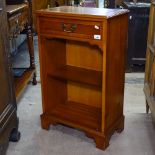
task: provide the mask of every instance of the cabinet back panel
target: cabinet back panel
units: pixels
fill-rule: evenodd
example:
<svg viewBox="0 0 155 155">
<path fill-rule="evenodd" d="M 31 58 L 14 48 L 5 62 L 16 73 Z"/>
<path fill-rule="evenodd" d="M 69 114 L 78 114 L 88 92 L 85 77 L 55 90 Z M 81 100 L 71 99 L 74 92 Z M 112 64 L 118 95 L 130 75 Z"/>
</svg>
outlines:
<svg viewBox="0 0 155 155">
<path fill-rule="evenodd" d="M 96 46 L 90 45 L 89 43 L 73 41 L 67 41 L 66 44 L 66 57 L 67 65 L 78 66 L 76 67 L 81 67 L 94 70 L 101 71 L 102 71 L 102 53 L 100 49 Z"/>
<path fill-rule="evenodd" d="M 91 89 L 91 87 L 81 84 L 73 82 L 68 82 L 67 88 L 68 100 L 69 101 L 77 102 L 80 103 L 91 106 L 100 108 L 101 106 L 101 102 L 102 104 L 101 99 L 102 101 L 101 91 L 98 89 Z"/>
</svg>

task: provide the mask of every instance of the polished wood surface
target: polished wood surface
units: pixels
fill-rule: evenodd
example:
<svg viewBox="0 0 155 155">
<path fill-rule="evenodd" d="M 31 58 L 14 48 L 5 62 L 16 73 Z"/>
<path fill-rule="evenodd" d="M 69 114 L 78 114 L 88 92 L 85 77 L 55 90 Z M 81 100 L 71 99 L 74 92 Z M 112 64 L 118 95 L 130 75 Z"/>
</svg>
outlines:
<svg viewBox="0 0 155 155">
<path fill-rule="evenodd" d="M 107 18 L 105 19 L 111 18 L 118 15 L 125 14 L 126 14 L 127 10 L 125 9 L 122 10 L 118 9 L 111 9 L 95 8 L 89 8 L 81 7 L 65 6 L 60 6 L 62 7 L 57 7 L 46 9 L 41 10 L 37 11 L 37 12 L 41 14 L 42 13 L 43 13 L 42 16 L 47 16 L 48 14 L 50 15 L 51 13 L 56 16 L 67 15 L 68 15 L 68 18 L 73 16 L 76 17 L 81 17 L 82 14 L 82 18 L 88 17 L 95 18 L 95 19 L 102 18 L 100 19 Z"/>
<path fill-rule="evenodd" d="M 14 77 L 16 99 L 19 99 L 24 89 L 31 78 L 33 78 L 33 82 L 34 86 L 37 82 L 36 79 L 35 65 L 34 58 L 34 54 L 33 39 L 32 28 L 31 11 L 30 12 L 31 7 L 30 0 L 29 3 L 27 3 L 16 5 L 7 5 L 6 8 L 7 12 L 8 22 L 9 29 L 10 39 L 15 38 L 19 35 L 20 35 L 21 32 L 26 33 L 27 37 L 28 50 L 30 59 L 30 67 L 24 69 L 26 69 L 26 70 L 22 76 L 17 78 L 18 77 Z"/>
<path fill-rule="evenodd" d="M 37 11 L 38 27 L 39 50 L 41 70 L 42 101 L 43 113 L 41 116 L 41 124 L 43 129 L 48 129 L 50 124 L 62 123 L 85 131 L 86 135 L 94 139 L 97 147 L 104 150 L 108 146 L 111 135 L 116 131 L 121 132 L 124 128 L 123 102 L 124 92 L 124 78 L 126 43 L 128 20 L 128 10 L 123 10 L 101 9 L 69 7 L 59 7 L 57 8 L 53 8 Z"/>
<path fill-rule="evenodd" d="M 60 33 L 64 34 L 67 33 L 63 31 L 70 31 L 68 30 L 71 28 L 72 28 L 74 32 L 72 35 L 72 36 L 75 35 L 75 37 L 79 36 L 81 38 L 92 38 L 94 33 L 96 35 L 101 33 L 101 30 L 99 29 L 94 29 L 93 25 L 94 26 L 95 25 L 99 27 L 101 27 L 100 23 L 98 22 L 94 22 L 88 21 L 90 22 L 82 21 L 78 21 L 75 19 L 66 19 L 62 18 L 58 19 L 52 18 L 42 18 L 44 17 L 40 18 L 40 22 L 45 23 L 39 26 L 41 26 L 40 29 L 41 33 Z M 62 28 L 66 29 L 67 30 L 62 31 Z M 75 27 L 75 31 L 74 29 Z M 78 45 L 77 47 L 79 47 Z"/>
<path fill-rule="evenodd" d="M 0 2 L 0 155 L 4 155 L 6 154 L 6 150 L 8 146 L 9 142 L 9 138 L 11 134 L 14 129 L 18 130 L 18 121 L 16 111 L 17 110 L 15 96 L 13 84 L 13 80 L 11 72 L 11 67 L 9 51 L 9 44 L 7 26 L 7 18 L 5 2 L 6 1 L 2 0 Z"/>
<path fill-rule="evenodd" d="M 155 11 L 155 3 L 152 3 L 150 10 L 149 24 L 148 37 L 147 45 L 146 58 L 145 78 L 144 91 L 146 98 L 146 112 L 148 113 L 150 109 L 154 123 L 155 125 L 155 63 L 154 59 L 155 53 L 155 47 L 154 49 L 155 43 Z"/>
<path fill-rule="evenodd" d="M 13 15 L 11 14 L 15 13 L 20 10 L 24 10 L 28 8 L 28 5 L 24 3 L 23 4 L 13 5 L 7 5 L 7 14 L 9 15 Z"/>
</svg>

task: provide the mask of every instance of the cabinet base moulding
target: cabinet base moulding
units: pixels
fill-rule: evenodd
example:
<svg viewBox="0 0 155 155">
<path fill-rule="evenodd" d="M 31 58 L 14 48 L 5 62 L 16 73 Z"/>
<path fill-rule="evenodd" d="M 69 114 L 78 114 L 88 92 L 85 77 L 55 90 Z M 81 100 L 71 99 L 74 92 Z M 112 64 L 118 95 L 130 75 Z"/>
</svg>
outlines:
<svg viewBox="0 0 155 155">
<path fill-rule="evenodd" d="M 121 117 L 114 123 L 113 124 L 108 130 L 108 132 L 104 134 L 104 133 L 96 131 L 90 130 L 92 129 L 87 129 L 80 126 L 78 126 L 78 125 L 68 121 L 63 121 L 65 120 L 60 119 L 48 114 L 44 113 L 40 116 L 41 118 L 41 127 L 46 130 L 49 130 L 50 125 L 64 124 L 74 128 L 76 128 L 80 129 L 85 132 L 86 136 L 90 138 L 94 139 L 95 143 L 97 148 L 104 150 L 109 146 L 109 142 L 111 137 L 114 133 L 115 132 L 121 133 L 124 129 L 124 116 Z"/>
</svg>

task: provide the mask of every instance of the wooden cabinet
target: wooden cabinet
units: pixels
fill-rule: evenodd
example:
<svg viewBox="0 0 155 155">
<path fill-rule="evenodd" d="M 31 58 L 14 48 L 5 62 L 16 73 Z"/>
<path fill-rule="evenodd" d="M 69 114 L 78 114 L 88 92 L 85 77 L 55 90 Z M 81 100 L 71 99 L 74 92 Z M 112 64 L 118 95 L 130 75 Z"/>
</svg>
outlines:
<svg viewBox="0 0 155 155">
<path fill-rule="evenodd" d="M 146 110 L 148 114 L 149 109 L 149 107 L 155 124 L 155 63 L 154 59 L 155 53 L 155 3 L 152 3 L 151 7 L 150 8 L 149 26 L 148 35 L 147 47 L 146 56 L 146 62 L 145 75 L 145 79 L 144 90 L 146 98 Z"/>
<path fill-rule="evenodd" d="M 14 91 L 13 82 L 11 71 L 11 68 L 9 58 L 10 58 L 8 48 L 9 42 L 8 38 L 7 23 L 7 16 L 6 12 L 5 1 L 3 0 L 1 1 L 0 2 L 0 155 L 5 155 L 6 150 L 8 145 L 9 140 L 11 140 L 15 141 L 19 139 L 20 135 L 18 131 L 18 121 L 16 113 L 16 103 Z M 11 133 L 11 137 L 10 135 Z"/>
<path fill-rule="evenodd" d="M 64 7 L 53 8 L 37 11 L 38 25 L 38 33 L 40 57 L 41 73 L 42 97 L 43 113 L 41 116 L 41 120 L 42 128 L 48 129 L 50 124 L 60 123 L 84 130 L 88 136 L 94 138 L 97 148 L 104 149 L 108 146 L 110 137 L 115 130 L 121 132 L 124 127 L 123 102 L 124 90 L 124 75 L 127 31 L 128 15 L 128 11 L 119 9 L 115 10 L 110 9 L 88 8 L 62 6 Z"/>
<path fill-rule="evenodd" d="M 22 75 L 18 76 L 15 75 L 14 77 L 15 89 L 15 94 L 17 99 L 19 98 L 22 92 L 27 84 L 32 77 L 33 79 L 33 83 L 34 85 L 37 84 L 36 77 L 35 65 L 34 56 L 33 38 L 32 31 L 32 23 L 31 18 L 32 20 L 31 13 L 31 4 L 29 0 L 29 3 L 24 3 L 16 5 L 8 5 L 6 6 L 7 16 L 8 26 L 9 30 L 9 34 L 10 40 L 14 38 L 16 38 L 22 33 L 27 35 L 27 40 L 29 57 L 30 64 L 29 62 L 29 67 L 24 67 L 13 68 L 14 71 L 23 72 Z M 14 56 L 11 58 L 13 59 L 18 56 L 18 54 Z"/>
</svg>

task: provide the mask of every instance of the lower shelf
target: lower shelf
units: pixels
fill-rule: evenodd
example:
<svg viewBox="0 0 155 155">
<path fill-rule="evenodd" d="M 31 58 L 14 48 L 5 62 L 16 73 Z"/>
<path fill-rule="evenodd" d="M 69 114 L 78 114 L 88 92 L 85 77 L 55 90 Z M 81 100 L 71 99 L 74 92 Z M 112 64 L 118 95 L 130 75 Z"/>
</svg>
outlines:
<svg viewBox="0 0 155 155">
<path fill-rule="evenodd" d="M 73 124 L 86 128 L 92 129 L 98 131 L 102 130 L 101 129 L 101 109 L 99 108 L 94 107 L 86 105 L 80 103 L 72 102 L 68 102 L 65 104 L 60 104 L 55 107 L 50 113 L 52 116 L 59 119 L 60 123 L 67 123 L 64 121 L 67 121 Z"/>
<path fill-rule="evenodd" d="M 22 76 L 18 77 L 14 77 L 15 87 L 15 94 L 17 99 L 18 99 L 22 92 L 25 87 L 29 81 L 32 77 L 35 71 L 35 69 L 33 69 L 27 68 L 23 74 Z"/>
</svg>

